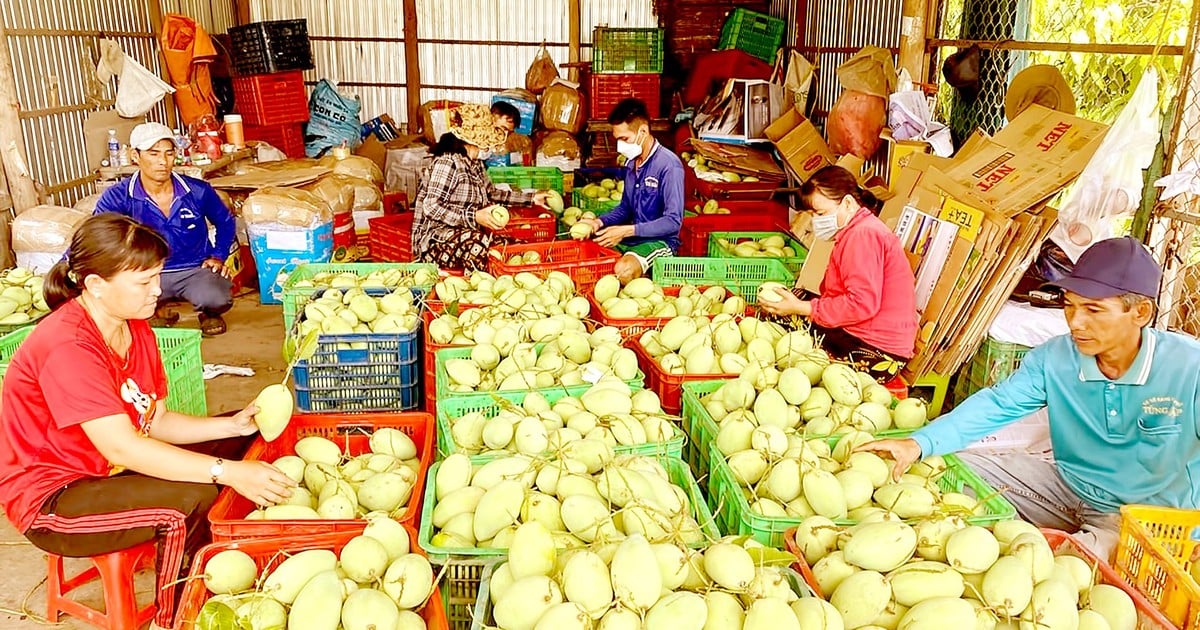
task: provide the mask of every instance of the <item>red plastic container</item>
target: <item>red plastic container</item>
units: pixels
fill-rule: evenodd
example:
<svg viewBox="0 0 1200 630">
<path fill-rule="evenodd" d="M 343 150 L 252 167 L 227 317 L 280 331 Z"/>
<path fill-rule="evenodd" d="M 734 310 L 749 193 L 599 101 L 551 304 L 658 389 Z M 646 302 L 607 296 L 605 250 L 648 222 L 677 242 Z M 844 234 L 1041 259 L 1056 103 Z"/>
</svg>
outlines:
<svg viewBox="0 0 1200 630">
<path fill-rule="evenodd" d="M 738 374 L 702 374 L 680 375 L 666 373 L 659 364 L 645 349 L 638 339 L 630 339 L 625 346 L 633 349 L 638 358 L 639 367 L 645 375 L 645 389 L 652 391 L 659 397 L 663 410 L 670 415 L 677 415 L 681 414 L 682 398 L 682 384 L 691 381 L 723 380 L 736 378 Z"/>
<path fill-rule="evenodd" d="M 552 211 L 528 207 L 509 207 L 510 219 L 505 228 L 495 233 L 497 237 L 506 239 L 513 243 L 536 243 L 553 241 L 557 233 L 557 218 Z"/>
<path fill-rule="evenodd" d="M 589 118 L 593 120 L 606 120 L 618 103 L 627 98 L 638 98 L 644 102 L 651 117 L 656 118 L 661 117 L 661 76 L 657 74 L 611 74 L 591 74 L 589 95 L 590 111 Z"/>
<path fill-rule="evenodd" d="M 602 276 L 613 273 L 614 266 L 620 255 L 617 251 L 602 247 L 589 240 L 585 241 L 561 241 L 523 245 L 511 245 L 492 248 L 488 268 L 489 273 L 496 276 L 528 272 L 541 276 L 557 270 L 570 276 L 575 284 L 577 293 L 586 294 Z M 509 265 L 506 261 L 513 256 L 530 251 L 538 252 L 542 261 L 537 264 Z"/>
<path fill-rule="evenodd" d="M 369 244 L 371 259 L 377 262 L 413 262 L 412 229 L 414 216 L 412 212 L 398 214 L 389 214 L 369 220 Z"/>
<path fill-rule="evenodd" d="M 1120 589 L 1130 596 L 1137 611 L 1138 619 L 1137 630 L 1175 630 L 1175 626 L 1142 594 L 1126 582 L 1106 563 L 1068 534 L 1059 530 L 1043 528 L 1042 533 L 1056 555 L 1068 554 L 1078 556 L 1096 569 L 1101 583 L 1112 585 Z M 796 528 L 789 528 L 785 534 L 786 549 L 798 559 L 792 568 L 800 573 L 816 596 L 827 600 L 829 595 L 823 594 L 814 575 L 795 542 Z"/>
<path fill-rule="evenodd" d="M 250 447 L 243 459 L 272 462 L 282 456 L 295 454 L 295 444 L 301 437 L 322 436 L 338 444 L 344 452 L 353 456 L 369 451 L 369 433 L 382 428 L 397 428 L 411 438 L 417 446 L 420 463 L 417 480 L 405 511 L 398 521 L 415 526 L 418 520 L 427 469 L 433 463 L 436 432 L 433 414 L 421 412 L 398 413 L 328 414 L 295 414 L 285 430 L 275 441 L 267 442 L 259 436 Z M 293 520 L 250 520 L 244 519 L 256 506 L 227 486 L 221 492 L 209 513 L 209 519 L 214 542 L 259 538 L 321 534 L 337 532 L 361 532 L 367 523 L 363 519 Z"/>
<path fill-rule="evenodd" d="M 779 188 L 787 186 L 786 181 L 765 181 L 745 183 L 711 182 L 699 178 L 693 168 L 685 167 L 685 199 L 708 199 L 767 200 L 771 199 Z"/>
<path fill-rule="evenodd" d="M 289 158 L 305 158 L 305 146 L 303 128 L 303 123 L 289 123 L 261 126 L 246 123 L 244 127 L 244 136 L 247 141 L 255 140 L 265 142 L 284 152 Z"/>
<path fill-rule="evenodd" d="M 302 71 L 284 72 L 234 77 L 232 81 L 235 103 L 245 122 L 255 125 L 277 125 L 291 123 L 302 123 L 309 120 L 308 97 Z"/>
<path fill-rule="evenodd" d="M 289 556 L 302 551 L 327 549 L 339 554 L 344 545 L 359 534 L 356 532 L 341 532 L 320 535 L 256 539 L 211 544 L 200 549 L 193 560 L 190 575 L 183 588 L 174 627 L 178 630 L 193 630 L 200 612 L 210 596 L 202 579 L 205 564 L 214 556 L 223 551 L 236 549 L 245 552 L 255 561 L 261 575 L 274 569 Z M 449 626 L 439 589 L 434 587 L 430 597 L 418 612 L 430 630 L 448 630 Z M 412 546 L 410 551 L 424 556 L 424 552 L 416 545 L 417 530 L 406 524 Z"/>
<path fill-rule="evenodd" d="M 680 256 L 699 257 L 707 256 L 710 233 L 724 231 L 772 231 L 777 230 L 788 231 L 788 207 L 781 202 L 770 200 L 720 201 L 721 206 L 731 210 L 731 215 L 701 215 L 684 217 L 680 233 Z"/>
<path fill-rule="evenodd" d="M 693 70 L 688 76 L 682 96 L 685 106 L 700 106 L 707 96 L 721 89 L 728 78 L 769 80 L 773 69 L 772 65 L 740 50 L 731 49 L 706 53 L 698 57 L 693 66 Z"/>
</svg>

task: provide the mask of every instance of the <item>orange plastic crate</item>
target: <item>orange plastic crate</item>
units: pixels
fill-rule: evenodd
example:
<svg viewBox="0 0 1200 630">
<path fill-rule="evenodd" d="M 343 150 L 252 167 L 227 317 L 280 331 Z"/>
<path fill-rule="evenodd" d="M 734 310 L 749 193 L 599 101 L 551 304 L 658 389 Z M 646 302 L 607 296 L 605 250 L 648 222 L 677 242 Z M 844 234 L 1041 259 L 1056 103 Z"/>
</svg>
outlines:
<svg viewBox="0 0 1200 630">
<path fill-rule="evenodd" d="M 557 234 L 557 218 L 552 211 L 528 207 L 509 207 L 510 219 L 505 228 L 496 232 L 496 236 L 512 243 L 536 243 L 553 241 Z"/>
<path fill-rule="evenodd" d="M 412 262 L 414 255 L 412 241 L 412 228 L 415 215 L 409 212 L 399 214 L 387 215 L 370 219 L 368 223 L 369 227 L 369 244 L 371 259 L 377 262 Z"/>
<path fill-rule="evenodd" d="M 614 250 L 600 246 L 590 241 L 561 241 L 523 245 L 509 245 L 491 248 L 488 271 L 494 276 L 511 275 L 526 271 L 542 277 L 552 271 L 559 271 L 567 274 L 575 282 L 577 294 L 586 294 L 602 276 L 613 273 L 614 266 L 621 254 Z M 531 251 L 538 252 L 542 262 L 526 265 L 508 265 L 506 261 L 513 256 Z"/>
<path fill-rule="evenodd" d="M 210 597 L 202 578 L 205 564 L 215 555 L 223 551 L 236 549 L 246 553 L 255 561 L 261 575 L 274 569 L 290 555 L 303 551 L 327 549 L 339 554 L 347 542 L 360 534 L 357 532 L 339 532 L 316 535 L 289 537 L 264 538 L 216 543 L 201 548 L 193 559 L 190 575 L 183 589 L 174 627 L 178 630 L 191 630 L 195 628 L 200 611 Z M 448 630 L 449 626 L 439 589 L 435 587 L 426 603 L 418 612 L 430 630 Z M 410 525 L 405 525 L 411 542 L 411 552 L 425 556 L 424 552 L 416 545 L 417 531 Z"/>
<path fill-rule="evenodd" d="M 1121 523 L 1114 567 L 1118 574 L 1145 594 L 1181 630 L 1200 630 L 1200 588 L 1189 573 L 1191 566 L 1190 557 L 1196 543 L 1192 538 L 1192 532 L 1200 527 L 1200 511 L 1187 510 L 1141 505 L 1127 505 L 1121 507 Z"/>
<path fill-rule="evenodd" d="M 433 460 L 436 434 L 434 415 L 423 412 L 399 413 L 329 414 L 295 414 L 285 430 L 275 441 L 267 442 L 258 436 L 247 451 L 244 459 L 270 462 L 283 456 L 295 454 L 295 445 L 302 437 L 313 436 L 324 437 L 338 444 L 344 452 L 353 456 L 369 451 L 369 434 L 384 427 L 399 429 L 411 438 L 417 446 L 420 465 L 416 482 L 406 510 L 398 520 L 402 523 L 417 525 L 426 473 Z M 244 517 L 256 508 L 250 501 L 227 487 L 222 489 L 208 516 L 214 543 L 252 538 L 324 534 L 334 532 L 361 532 L 367 523 L 362 519 L 286 520 L 248 520 Z"/>
<path fill-rule="evenodd" d="M 1055 555 L 1066 554 L 1075 555 L 1083 559 L 1090 565 L 1096 568 L 1102 583 L 1118 587 L 1129 595 L 1135 606 L 1138 615 L 1137 630 L 1175 630 L 1175 626 L 1141 593 L 1127 582 L 1110 566 L 1064 531 L 1043 528 L 1042 531 Z M 796 528 L 791 528 L 785 533 L 786 549 L 798 559 L 792 567 L 801 574 L 816 596 L 828 600 L 828 595 L 822 593 L 812 571 L 795 543 Z"/>
<path fill-rule="evenodd" d="M 736 378 L 738 374 L 701 374 L 679 375 L 666 373 L 659 364 L 645 349 L 638 339 L 632 339 L 625 345 L 633 349 L 638 358 L 639 367 L 645 375 L 645 388 L 657 394 L 660 400 L 663 410 L 672 415 L 679 415 L 682 407 L 682 385 L 686 382 L 731 379 Z"/>
</svg>

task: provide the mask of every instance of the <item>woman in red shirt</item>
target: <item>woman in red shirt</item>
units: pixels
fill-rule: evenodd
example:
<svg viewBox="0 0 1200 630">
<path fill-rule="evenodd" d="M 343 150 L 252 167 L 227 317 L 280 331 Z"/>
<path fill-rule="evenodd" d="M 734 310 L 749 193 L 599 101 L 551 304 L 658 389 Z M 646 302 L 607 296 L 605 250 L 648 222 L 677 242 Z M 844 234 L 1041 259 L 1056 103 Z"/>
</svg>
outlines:
<svg viewBox="0 0 1200 630">
<path fill-rule="evenodd" d="M 918 324 L 915 300 L 915 279 L 899 238 L 872 212 L 880 204 L 872 193 L 860 187 L 855 177 L 843 167 L 830 166 L 817 171 L 801 188 L 800 197 L 802 205 L 812 213 L 812 228 L 817 238 L 834 241 L 834 247 L 821 285 L 820 296 L 807 299 L 796 292 L 778 291 L 781 301 L 775 302 L 759 301 L 759 306 L 771 315 L 808 317 L 814 334 L 823 338 L 822 347 L 835 358 L 849 361 L 883 382 L 889 380 L 914 354 Z"/>
<path fill-rule="evenodd" d="M 53 312 L 37 325 L 14 355 L 4 379 L 0 417 L 0 505 L 11 522 L 37 547 L 58 555 L 76 557 L 99 555 L 158 540 L 156 627 L 172 627 L 176 600 L 175 591 L 186 553 L 205 541 L 207 512 L 218 494 L 218 484 L 227 485 L 259 505 L 286 500 L 295 484 L 283 472 L 264 462 L 237 461 L 256 430 L 253 405 L 230 417 L 197 418 L 166 410 L 167 381 L 154 333 L 145 320 L 154 315 L 167 245 L 154 231 L 127 217 L 107 212 L 87 218 L 75 231 L 67 258 L 55 265 L 45 279 L 44 294 Z"/>
</svg>

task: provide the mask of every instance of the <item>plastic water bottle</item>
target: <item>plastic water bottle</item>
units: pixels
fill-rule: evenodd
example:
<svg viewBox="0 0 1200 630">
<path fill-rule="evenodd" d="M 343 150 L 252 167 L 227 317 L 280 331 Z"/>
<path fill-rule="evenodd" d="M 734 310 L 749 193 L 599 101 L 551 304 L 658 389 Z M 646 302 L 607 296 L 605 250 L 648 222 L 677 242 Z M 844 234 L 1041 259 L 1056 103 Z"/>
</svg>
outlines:
<svg viewBox="0 0 1200 630">
<path fill-rule="evenodd" d="M 121 145 L 115 129 L 108 130 L 107 148 L 109 165 L 114 168 L 118 167 Z"/>
</svg>

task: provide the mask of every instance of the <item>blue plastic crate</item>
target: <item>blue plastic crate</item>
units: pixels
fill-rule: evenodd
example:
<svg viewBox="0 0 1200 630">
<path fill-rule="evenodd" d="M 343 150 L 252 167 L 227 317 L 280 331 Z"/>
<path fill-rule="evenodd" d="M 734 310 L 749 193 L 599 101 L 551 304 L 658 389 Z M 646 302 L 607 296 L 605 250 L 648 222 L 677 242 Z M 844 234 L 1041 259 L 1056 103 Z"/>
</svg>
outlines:
<svg viewBox="0 0 1200 630">
<path fill-rule="evenodd" d="M 419 323 L 415 330 L 407 333 L 360 333 L 319 336 L 316 350 L 311 359 L 298 361 L 292 371 L 299 411 L 310 412 L 399 411 L 419 408 L 422 402 L 421 378 L 423 373 L 422 354 L 423 334 Z M 386 294 L 388 290 L 368 289 L 368 295 Z M 419 300 L 425 292 L 419 289 L 412 289 L 414 296 Z M 349 348 L 346 344 L 366 344 L 361 348 Z"/>
</svg>

